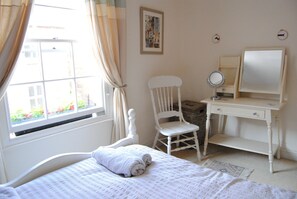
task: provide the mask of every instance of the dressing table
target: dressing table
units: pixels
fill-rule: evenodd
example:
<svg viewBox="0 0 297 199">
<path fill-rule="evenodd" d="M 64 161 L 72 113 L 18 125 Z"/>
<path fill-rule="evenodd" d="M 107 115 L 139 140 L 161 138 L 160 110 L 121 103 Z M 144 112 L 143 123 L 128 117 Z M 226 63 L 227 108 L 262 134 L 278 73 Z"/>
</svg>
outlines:
<svg viewBox="0 0 297 199">
<path fill-rule="evenodd" d="M 246 151 L 267 155 L 269 162 L 269 169 L 272 174 L 274 172 L 273 165 L 274 154 L 280 159 L 280 134 L 279 123 L 280 122 L 276 122 L 278 127 L 277 139 L 277 143 L 273 143 L 272 122 L 274 117 L 278 120 L 278 114 L 279 112 L 285 104 L 284 97 L 284 91 L 286 75 L 286 63 L 285 48 L 263 48 L 259 49 L 245 49 L 243 53 L 239 72 L 234 75 L 240 76 L 234 80 L 239 80 L 232 83 L 238 84 L 233 91 L 233 94 L 230 98 L 230 95 L 225 96 L 221 88 L 221 97 L 218 101 L 210 98 L 200 101 L 207 104 L 207 111 L 206 128 L 204 146 L 204 156 L 206 155 L 208 143 L 214 144 Z M 267 127 L 267 142 L 263 142 L 245 139 L 239 136 L 230 136 L 223 133 L 224 129 L 224 124 L 226 116 L 231 116 L 250 119 L 264 121 Z M 218 124 L 218 133 L 209 138 L 210 124 L 210 118 L 213 113 L 219 115 Z M 230 85 L 224 85 L 228 87 Z"/>
</svg>

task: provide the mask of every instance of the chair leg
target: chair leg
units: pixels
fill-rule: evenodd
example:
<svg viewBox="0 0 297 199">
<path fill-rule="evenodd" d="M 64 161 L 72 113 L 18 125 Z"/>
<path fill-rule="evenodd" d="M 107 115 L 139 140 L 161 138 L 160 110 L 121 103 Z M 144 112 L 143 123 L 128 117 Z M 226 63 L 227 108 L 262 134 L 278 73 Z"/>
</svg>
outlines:
<svg viewBox="0 0 297 199">
<path fill-rule="evenodd" d="M 176 145 L 177 149 L 179 146 L 180 142 L 177 142 Z M 177 137 L 177 141 L 179 141 L 180 137 L 179 134 Z"/>
<path fill-rule="evenodd" d="M 169 154 L 170 156 L 171 152 L 171 138 L 169 135 L 167 138 L 168 142 L 167 143 L 167 154 Z"/>
<path fill-rule="evenodd" d="M 153 148 L 155 148 L 156 147 L 159 136 L 159 131 L 157 131 L 154 141 L 152 149 Z"/>
<path fill-rule="evenodd" d="M 197 156 L 199 163 L 201 160 L 201 156 L 199 147 L 199 143 L 198 139 L 197 132 L 193 132 L 194 136 L 195 142 L 197 152 Z"/>
</svg>

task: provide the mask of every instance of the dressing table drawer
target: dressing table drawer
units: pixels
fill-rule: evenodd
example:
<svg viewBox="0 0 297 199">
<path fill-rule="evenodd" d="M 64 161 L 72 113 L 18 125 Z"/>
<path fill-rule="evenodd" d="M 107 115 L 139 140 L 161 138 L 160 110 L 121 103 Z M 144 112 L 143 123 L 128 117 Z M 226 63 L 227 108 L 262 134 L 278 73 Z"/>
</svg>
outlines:
<svg viewBox="0 0 297 199">
<path fill-rule="evenodd" d="M 211 113 L 219 114 L 224 115 L 229 115 L 238 117 L 242 117 L 246 118 L 264 120 L 265 118 L 265 111 L 263 110 L 253 109 L 249 108 L 237 107 L 232 107 L 216 105 L 212 105 L 211 108 Z"/>
</svg>

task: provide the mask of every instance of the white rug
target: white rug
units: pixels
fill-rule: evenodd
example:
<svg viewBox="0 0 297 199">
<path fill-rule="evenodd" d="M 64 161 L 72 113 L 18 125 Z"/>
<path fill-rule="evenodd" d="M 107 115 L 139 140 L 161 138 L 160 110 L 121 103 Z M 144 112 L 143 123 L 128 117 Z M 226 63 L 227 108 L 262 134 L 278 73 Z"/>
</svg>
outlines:
<svg viewBox="0 0 297 199">
<path fill-rule="evenodd" d="M 218 171 L 222 172 L 227 173 L 235 177 L 246 179 L 250 176 L 253 171 L 253 169 L 249 169 L 244 167 L 239 166 L 228 163 L 222 162 L 215 160 L 211 160 L 209 159 L 205 162 L 204 162 L 202 166 Z"/>
</svg>

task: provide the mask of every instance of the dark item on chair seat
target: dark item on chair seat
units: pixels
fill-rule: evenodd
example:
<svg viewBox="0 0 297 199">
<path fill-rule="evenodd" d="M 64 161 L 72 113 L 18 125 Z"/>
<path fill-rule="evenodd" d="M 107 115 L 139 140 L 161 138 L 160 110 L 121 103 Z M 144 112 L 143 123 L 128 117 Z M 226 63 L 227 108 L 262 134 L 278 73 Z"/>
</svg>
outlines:
<svg viewBox="0 0 297 199">
<path fill-rule="evenodd" d="M 185 120 L 188 122 L 199 126 L 199 131 L 198 136 L 200 146 L 201 145 L 203 145 L 205 137 L 206 121 L 206 104 L 204 103 L 197 102 L 195 101 L 185 100 L 181 102 L 182 112 Z M 178 119 L 177 117 L 173 117 L 169 120 L 173 121 L 177 121 Z M 178 104 L 176 103 L 174 103 L 174 109 L 177 110 L 178 110 Z"/>
</svg>

